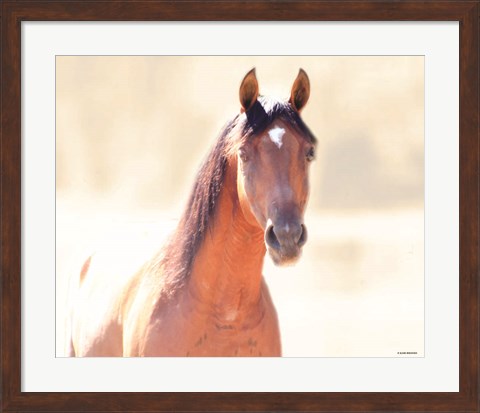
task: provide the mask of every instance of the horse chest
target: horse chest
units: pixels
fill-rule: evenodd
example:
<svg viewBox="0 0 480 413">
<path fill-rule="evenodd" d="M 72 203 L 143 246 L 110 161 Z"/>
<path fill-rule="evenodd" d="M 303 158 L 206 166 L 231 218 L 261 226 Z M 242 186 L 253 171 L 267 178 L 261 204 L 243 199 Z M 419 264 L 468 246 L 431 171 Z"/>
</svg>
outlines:
<svg viewBox="0 0 480 413">
<path fill-rule="evenodd" d="M 226 357 L 233 356 L 280 356 L 278 331 L 275 325 L 271 325 L 264 322 L 252 328 L 245 328 L 240 325 L 230 324 L 220 326 L 217 322 L 210 322 L 206 324 L 204 329 L 198 330 L 196 335 L 191 342 L 185 355 L 188 356 L 222 356 Z"/>
<path fill-rule="evenodd" d="M 172 317 L 169 311 L 162 312 L 141 336 L 143 342 L 139 347 L 140 355 L 147 356 L 175 356 L 194 357 L 205 356 L 209 357 L 216 356 L 224 357 L 237 356 L 281 356 L 279 329 L 274 310 L 266 310 L 261 321 L 250 326 L 248 320 L 218 321 L 216 317 L 205 316 L 200 312 L 191 311 L 183 312 L 177 307 L 176 314 L 182 314 L 182 316 Z"/>
</svg>

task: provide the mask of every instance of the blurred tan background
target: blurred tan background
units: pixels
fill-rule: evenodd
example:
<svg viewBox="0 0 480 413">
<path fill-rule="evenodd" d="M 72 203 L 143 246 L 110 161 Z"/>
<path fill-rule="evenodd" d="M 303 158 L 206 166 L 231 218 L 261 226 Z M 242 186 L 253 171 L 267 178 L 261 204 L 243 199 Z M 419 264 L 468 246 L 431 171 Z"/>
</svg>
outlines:
<svg viewBox="0 0 480 413">
<path fill-rule="evenodd" d="M 349 357 L 396 357 L 398 352 L 417 352 L 412 356 L 423 356 L 423 271 L 424 67 L 423 57 L 118 57 L 65 57 L 56 57 L 56 170 L 57 356 L 63 356 L 68 277 L 78 271 L 78 263 L 93 249 L 103 245 L 119 253 L 131 243 L 145 259 L 174 227 L 188 196 L 196 171 L 224 123 L 239 111 L 238 87 L 246 72 L 256 66 L 261 94 L 287 97 L 299 68 L 306 70 L 311 80 L 311 98 L 302 116 L 319 140 L 316 158 L 311 170 L 311 193 L 306 220 L 310 235 L 301 260 L 294 268 L 276 268 L 267 257 L 264 271 L 279 315 L 284 356 Z"/>
</svg>

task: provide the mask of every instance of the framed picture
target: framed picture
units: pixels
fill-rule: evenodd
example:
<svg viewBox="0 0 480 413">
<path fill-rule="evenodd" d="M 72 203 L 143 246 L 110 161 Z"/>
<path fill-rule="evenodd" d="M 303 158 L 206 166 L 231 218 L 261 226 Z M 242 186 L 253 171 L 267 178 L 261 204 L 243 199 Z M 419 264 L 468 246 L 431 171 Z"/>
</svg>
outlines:
<svg viewBox="0 0 480 413">
<path fill-rule="evenodd" d="M 478 411 L 479 371 L 478 248 L 479 104 L 478 73 L 479 1 L 383 2 L 176 2 L 80 1 L 32 2 L 5 1 L 2 7 L 2 296 L 2 410 L 7 411 L 283 411 Z"/>
</svg>

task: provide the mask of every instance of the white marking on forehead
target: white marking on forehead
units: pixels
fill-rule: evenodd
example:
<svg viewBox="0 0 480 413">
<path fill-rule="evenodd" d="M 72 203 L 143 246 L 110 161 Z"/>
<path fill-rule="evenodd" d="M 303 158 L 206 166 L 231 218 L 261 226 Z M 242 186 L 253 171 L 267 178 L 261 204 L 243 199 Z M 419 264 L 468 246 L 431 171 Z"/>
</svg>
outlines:
<svg viewBox="0 0 480 413">
<path fill-rule="evenodd" d="M 282 139 L 284 134 L 285 134 L 285 129 L 279 127 L 275 127 L 268 132 L 270 138 L 273 143 L 280 149 L 283 143 Z"/>
</svg>

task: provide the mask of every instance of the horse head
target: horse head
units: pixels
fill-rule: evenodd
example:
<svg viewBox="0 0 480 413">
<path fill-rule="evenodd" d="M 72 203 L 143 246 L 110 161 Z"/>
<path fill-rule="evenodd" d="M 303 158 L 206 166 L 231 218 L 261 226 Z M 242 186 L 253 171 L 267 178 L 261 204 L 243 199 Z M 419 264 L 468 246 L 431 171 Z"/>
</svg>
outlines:
<svg viewBox="0 0 480 413">
<path fill-rule="evenodd" d="M 314 158 L 315 146 L 315 139 L 300 117 L 300 113 L 308 101 L 310 90 L 308 75 L 301 69 L 292 87 L 290 98 L 284 101 L 273 100 L 259 95 L 259 88 L 254 68 L 244 78 L 240 87 L 241 116 L 244 117 L 242 138 L 236 149 L 237 165 L 237 192 L 242 210 L 247 220 L 252 224 L 258 226 L 263 230 L 266 247 L 274 263 L 278 265 L 286 265 L 294 262 L 299 258 L 303 246 L 307 239 L 307 229 L 304 223 L 304 214 L 309 192 L 309 165 Z"/>
</svg>

